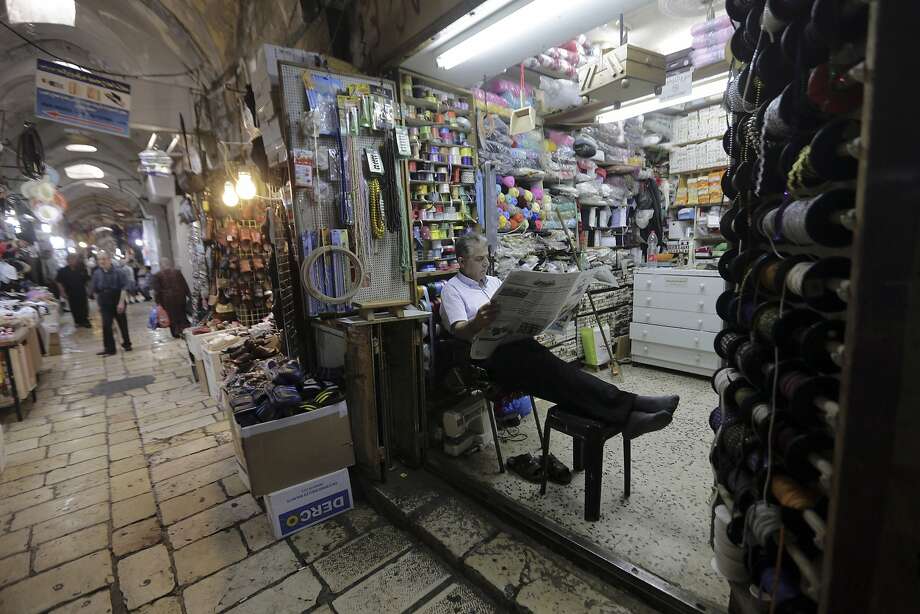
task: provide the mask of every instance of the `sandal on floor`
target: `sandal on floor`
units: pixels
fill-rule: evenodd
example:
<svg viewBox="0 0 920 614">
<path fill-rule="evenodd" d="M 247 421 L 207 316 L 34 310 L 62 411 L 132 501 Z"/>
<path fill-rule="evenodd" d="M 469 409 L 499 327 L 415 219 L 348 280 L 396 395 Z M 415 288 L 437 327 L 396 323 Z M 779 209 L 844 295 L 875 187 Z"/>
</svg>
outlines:
<svg viewBox="0 0 920 614">
<path fill-rule="evenodd" d="M 572 474 L 569 468 L 556 458 L 553 454 L 549 454 L 548 461 L 548 480 L 559 485 L 567 485 L 571 483 L 572 479 Z"/>
<path fill-rule="evenodd" d="M 534 483 L 542 483 L 542 468 L 539 460 L 534 458 L 531 454 L 527 453 L 508 458 L 506 464 L 509 469 L 527 481 Z"/>
</svg>

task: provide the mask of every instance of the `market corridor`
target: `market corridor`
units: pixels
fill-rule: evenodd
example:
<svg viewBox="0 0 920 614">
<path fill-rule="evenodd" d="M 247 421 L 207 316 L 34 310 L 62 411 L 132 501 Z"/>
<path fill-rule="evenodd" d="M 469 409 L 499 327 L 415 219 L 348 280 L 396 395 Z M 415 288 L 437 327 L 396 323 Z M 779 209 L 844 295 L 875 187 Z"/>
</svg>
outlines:
<svg viewBox="0 0 920 614">
<path fill-rule="evenodd" d="M 35 403 L 25 403 L 23 423 L 9 409 L 2 415 L 8 465 L 0 475 L 0 612 L 22 614 L 46 611 L 91 614 L 137 610 L 150 614 L 195 614 L 217 612 L 396 612 L 405 610 L 490 612 L 496 609 L 425 548 L 364 505 L 282 541 L 275 541 L 263 510 L 237 476 L 228 426 L 215 402 L 191 379 L 184 342 L 171 340 L 167 329 L 151 332 L 145 327 L 149 304 L 129 305 L 129 319 L 134 351 L 104 358 L 94 355 L 102 347 L 98 316 L 92 330 L 73 329 L 68 315 L 62 328 L 62 356 L 45 356 Z"/>
</svg>

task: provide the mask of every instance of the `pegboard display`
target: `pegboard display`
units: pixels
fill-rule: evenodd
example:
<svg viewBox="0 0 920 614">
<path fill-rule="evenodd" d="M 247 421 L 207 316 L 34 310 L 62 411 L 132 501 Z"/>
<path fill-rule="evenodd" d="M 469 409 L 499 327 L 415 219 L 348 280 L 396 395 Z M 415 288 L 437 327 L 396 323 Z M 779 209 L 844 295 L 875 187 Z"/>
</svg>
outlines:
<svg viewBox="0 0 920 614">
<path fill-rule="evenodd" d="M 241 266 L 238 273 L 240 285 L 249 289 L 253 294 L 251 300 L 243 301 L 236 309 L 239 321 L 246 326 L 251 326 L 259 322 L 271 312 L 272 300 L 271 287 L 268 282 L 267 263 L 269 252 L 263 248 L 261 243 L 250 241 L 239 241 L 234 243 L 233 253 L 240 262 L 247 261 L 251 263 L 248 271 Z M 236 222 L 242 233 L 259 233 L 261 229 L 261 224 L 254 220 L 240 220 Z"/>
<path fill-rule="evenodd" d="M 298 323 L 300 319 L 298 315 L 298 304 L 295 294 L 300 285 L 292 271 L 292 267 L 296 265 L 296 259 L 291 252 L 288 236 L 293 230 L 289 220 L 287 208 L 276 208 L 269 212 L 269 224 L 274 253 L 275 272 L 277 276 L 276 303 L 275 315 L 281 319 L 286 356 L 297 357 L 301 356 L 302 349 L 298 332 Z"/>
<path fill-rule="evenodd" d="M 298 262 L 303 263 L 305 233 L 344 229 L 348 231 L 349 248 L 357 254 L 365 268 L 365 282 L 353 299 L 353 303 L 367 305 L 409 304 L 412 300 L 412 286 L 406 264 L 408 258 L 403 233 L 407 233 L 404 220 L 393 230 L 388 228 L 381 237 L 356 243 L 363 229 L 371 228 L 372 222 L 366 200 L 359 195 L 368 191 L 363 151 L 367 149 L 381 152 L 385 141 L 385 132 L 360 128 L 357 135 L 343 136 L 321 134 L 315 137 L 307 116 L 309 107 L 305 81 L 332 77 L 346 87 L 353 85 L 368 87 L 382 96 L 392 99 L 395 119 L 400 120 L 395 85 L 388 80 L 331 73 L 284 62 L 278 64 L 286 130 L 292 159 L 302 152 L 312 153 L 310 187 L 295 186 L 293 190 L 293 220 L 297 238 Z M 305 296 L 310 315 L 347 310 L 348 305 L 325 305 Z M 342 223 L 342 176 L 346 177 L 345 195 L 353 205 L 353 223 Z M 405 211 L 404 195 L 399 191 L 400 202 L 395 203 L 399 211 Z M 344 176 L 336 157 L 343 154 Z M 294 184 L 299 183 L 295 169 Z M 402 177 L 393 177 L 398 183 Z"/>
</svg>

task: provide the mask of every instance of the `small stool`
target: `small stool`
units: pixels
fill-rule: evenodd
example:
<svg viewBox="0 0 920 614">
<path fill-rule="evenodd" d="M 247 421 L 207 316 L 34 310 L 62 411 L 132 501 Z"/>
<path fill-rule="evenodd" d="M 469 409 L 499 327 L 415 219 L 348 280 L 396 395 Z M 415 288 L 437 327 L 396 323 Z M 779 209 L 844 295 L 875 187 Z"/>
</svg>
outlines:
<svg viewBox="0 0 920 614">
<path fill-rule="evenodd" d="M 607 440 L 621 433 L 622 428 L 578 415 L 572 411 L 558 405 L 549 409 L 544 421 L 543 456 L 543 474 L 540 495 L 546 494 L 550 434 L 553 429 L 573 437 L 573 471 L 585 470 L 585 502 L 584 517 L 586 521 L 597 521 L 600 517 L 601 490 L 603 475 L 603 450 Z M 630 497 L 631 469 L 631 451 L 630 440 L 624 437 L 623 442 L 624 466 L 624 497 Z"/>
</svg>

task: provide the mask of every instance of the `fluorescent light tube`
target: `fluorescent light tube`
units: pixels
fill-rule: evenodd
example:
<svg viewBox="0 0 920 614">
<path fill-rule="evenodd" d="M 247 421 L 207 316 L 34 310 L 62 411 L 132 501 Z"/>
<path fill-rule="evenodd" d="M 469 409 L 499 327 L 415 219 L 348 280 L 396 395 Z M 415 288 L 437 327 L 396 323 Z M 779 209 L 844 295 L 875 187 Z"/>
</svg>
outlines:
<svg viewBox="0 0 920 614">
<path fill-rule="evenodd" d="M 13 24 L 26 23 L 39 23 L 63 25 L 73 27 L 75 23 L 75 0 L 6 0 L 6 10 L 9 22 Z"/>
<path fill-rule="evenodd" d="M 662 101 L 659 96 L 648 96 L 640 98 L 623 105 L 619 109 L 615 109 L 599 114 L 596 119 L 597 123 L 611 123 L 624 120 L 709 97 L 723 93 L 728 83 L 728 77 L 725 73 L 702 82 L 693 84 L 691 92 L 687 94 Z"/>
<path fill-rule="evenodd" d="M 482 29 L 436 57 L 436 62 L 439 68 L 449 70 L 473 58 L 505 44 L 510 33 L 517 32 L 527 24 L 551 21 L 563 13 L 574 9 L 576 5 L 583 4 L 585 0 L 533 0 L 533 1 L 494 23 Z"/>
</svg>

